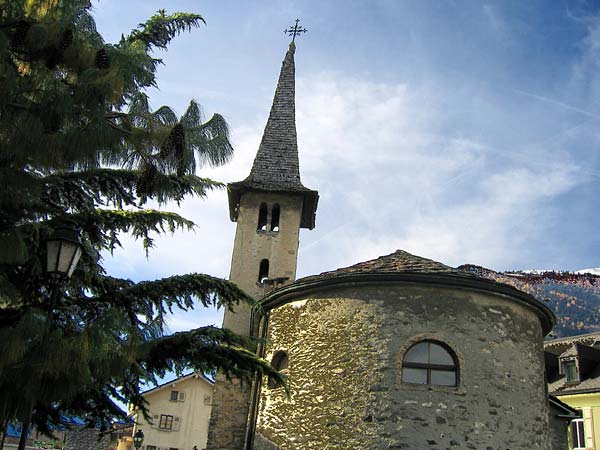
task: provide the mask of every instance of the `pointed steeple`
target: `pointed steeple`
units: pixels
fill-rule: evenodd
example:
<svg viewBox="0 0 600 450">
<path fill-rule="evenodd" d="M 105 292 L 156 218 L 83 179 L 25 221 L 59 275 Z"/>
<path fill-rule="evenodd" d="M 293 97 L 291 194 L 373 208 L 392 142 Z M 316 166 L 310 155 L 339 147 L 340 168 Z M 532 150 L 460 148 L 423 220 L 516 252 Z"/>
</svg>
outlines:
<svg viewBox="0 0 600 450">
<path fill-rule="evenodd" d="M 285 190 L 303 188 L 300 180 L 297 139 L 295 119 L 295 67 L 294 60 L 295 44 L 291 43 L 284 59 L 269 117 L 264 132 L 251 172 L 246 181 L 250 182 L 256 187 L 263 187 L 269 190 L 276 188 Z"/>
<path fill-rule="evenodd" d="M 275 192 L 286 192 L 302 194 L 304 198 L 301 227 L 310 229 L 314 228 L 315 216 L 318 197 L 318 193 L 303 186 L 300 177 L 296 128 L 295 119 L 295 64 L 294 60 L 295 44 L 291 42 L 283 62 L 269 117 L 263 135 L 262 139 L 249 176 L 244 181 L 228 184 L 231 221 L 236 221 L 240 197 L 246 190 L 255 190 Z"/>
</svg>

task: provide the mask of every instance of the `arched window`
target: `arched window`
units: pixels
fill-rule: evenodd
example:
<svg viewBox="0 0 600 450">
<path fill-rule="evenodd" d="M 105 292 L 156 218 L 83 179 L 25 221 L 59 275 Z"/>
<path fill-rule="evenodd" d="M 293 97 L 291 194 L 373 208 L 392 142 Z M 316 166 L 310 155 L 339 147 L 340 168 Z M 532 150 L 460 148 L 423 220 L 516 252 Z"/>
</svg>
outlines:
<svg viewBox="0 0 600 450">
<path fill-rule="evenodd" d="M 289 362 L 287 353 L 284 351 L 277 351 L 274 355 L 272 359 L 271 364 L 276 371 L 282 372 L 287 370 Z M 276 387 L 276 383 L 269 381 L 268 385 L 271 389 Z"/>
<path fill-rule="evenodd" d="M 458 386 L 458 366 L 456 358 L 450 349 L 444 344 L 434 341 L 422 341 L 413 345 L 405 354 L 402 364 L 402 382 L 409 383 L 432 385 L 453 386 Z"/>
<path fill-rule="evenodd" d="M 269 263 L 268 259 L 263 259 L 260 263 L 259 271 L 258 282 L 261 283 L 265 282 L 268 278 L 269 272 Z"/>
<path fill-rule="evenodd" d="M 280 212 L 280 207 L 277 203 L 273 205 L 271 219 L 271 231 L 275 232 L 279 232 Z"/>
<path fill-rule="evenodd" d="M 259 215 L 257 227 L 257 231 L 266 231 L 267 229 L 267 204 L 263 202 L 260 206 L 259 211 Z"/>
</svg>

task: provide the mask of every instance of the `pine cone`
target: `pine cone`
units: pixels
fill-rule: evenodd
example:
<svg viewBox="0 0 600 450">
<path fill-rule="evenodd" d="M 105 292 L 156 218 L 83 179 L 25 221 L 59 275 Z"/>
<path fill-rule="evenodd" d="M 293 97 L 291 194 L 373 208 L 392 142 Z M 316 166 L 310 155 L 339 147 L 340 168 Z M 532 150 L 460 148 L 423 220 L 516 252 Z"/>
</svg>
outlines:
<svg viewBox="0 0 600 450">
<path fill-rule="evenodd" d="M 32 24 L 24 20 L 19 20 L 16 25 L 15 32 L 11 41 L 12 46 L 20 46 L 24 44 L 27 34 Z"/>
<path fill-rule="evenodd" d="M 95 59 L 95 64 L 97 68 L 102 69 L 108 69 L 110 66 L 110 61 L 108 53 L 106 49 L 102 48 L 97 51 Z"/>
<path fill-rule="evenodd" d="M 72 29 L 66 29 L 64 33 L 63 34 L 61 41 L 59 45 L 59 48 L 63 51 L 65 50 L 72 45 L 74 35 Z"/>
<path fill-rule="evenodd" d="M 139 197 L 146 196 L 150 194 L 154 191 L 156 182 L 156 178 L 159 173 L 158 169 L 153 165 L 149 164 L 143 171 L 140 177 L 136 188 L 136 192 Z"/>
<path fill-rule="evenodd" d="M 185 130 L 181 124 L 176 124 L 172 129 L 164 143 L 161 147 L 161 156 L 166 157 L 170 154 L 174 154 L 178 158 L 182 156 L 185 143 Z"/>
<path fill-rule="evenodd" d="M 172 145 L 175 151 L 175 157 L 180 158 L 183 154 L 185 142 L 185 133 L 184 129 L 182 125 L 178 123 L 173 128 L 170 134 L 169 138 L 171 138 Z"/>
</svg>

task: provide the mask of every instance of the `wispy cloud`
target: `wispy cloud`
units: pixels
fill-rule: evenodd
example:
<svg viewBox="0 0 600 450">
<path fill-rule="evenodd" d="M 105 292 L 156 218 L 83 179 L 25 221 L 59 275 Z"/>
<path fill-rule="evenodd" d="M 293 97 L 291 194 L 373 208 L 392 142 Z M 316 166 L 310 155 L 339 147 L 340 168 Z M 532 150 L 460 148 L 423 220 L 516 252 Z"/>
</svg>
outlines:
<svg viewBox="0 0 600 450">
<path fill-rule="evenodd" d="M 544 102 L 560 107 L 564 109 L 576 112 L 592 118 L 600 120 L 600 115 L 581 108 L 576 107 L 554 99 L 539 95 L 527 92 L 517 89 L 513 89 L 513 92 Z"/>
<path fill-rule="evenodd" d="M 281 54 L 272 65 L 271 26 L 297 9 L 307 21 L 312 37 L 303 41 L 298 54 L 297 122 L 303 183 L 321 193 L 315 230 L 301 230 L 298 276 L 309 275 L 386 254 L 400 248 L 453 265 L 470 262 L 498 269 L 542 266 L 569 267 L 577 257 L 587 267 L 598 266 L 597 214 L 594 208 L 600 175 L 600 102 L 600 21 L 579 11 L 575 22 L 560 11 L 533 3 L 516 3 L 511 8 L 496 2 L 470 4 L 441 2 L 436 10 L 422 1 L 399 6 L 392 2 L 379 2 L 376 25 L 358 14 L 373 6 L 346 7 L 346 2 L 314 2 L 311 7 L 296 2 L 260 3 L 221 2 L 206 6 L 211 26 L 201 32 L 196 45 L 170 48 L 166 68 L 161 68 L 161 94 L 152 93 L 153 104 L 173 104 L 182 110 L 189 97 L 197 96 L 206 107 L 229 115 L 236 154 L 231 164 L 221 168 L 201 171 L 200 175 L 224 181 L 239 181 L 247 176 L 263 132 Z M 135 279 L 155 278 L 177 273 L 202 272 L 227 277 L 236 225 L 229 221 L 226 192 L 215 192 L 206 200 L 186 200 L 178 212 L 200 225 L 196 231 L 158 239 L 147 261 L 140 244 L 124 237 L 124 246 L 108 264 L 110 273 Z M 116 36 L 130 25 L 113 14 L 117 4 L 110 0 L 101 16 L 106 26 L 122 27 L 111 31 Z M 353 25 L 353 33 L 342 36 L 325 29 L 333 22 Z M 185 316 L 171 325 L 175 331 L 200 322 Z M 145 11 L 120 15 L 131 18 L 133 26 L 148 16 Z M 203 64 L 214 62 L 216 77 Z M 202 58 L 190 58 L 191 48 Z M 185 60 L 186 74 L 178 63 Z"/>
<path fill-rule="evenodd" d="M 323 74 L 300 81 L 304 94 L 298 101 L 298 122 L 305 181 L 310 180 L 309 186 L 320 189 L 323 196 L 318 214 L 317 229 L 304 235 L 300 250 L 301 272 L 310 273 L 346 265 L 402 248 L 453 264 L 469 261 L 496 267 L 514 264 L 528 252 L 526 242 L 534 235 L 553 223 L 551 200 L 585 181 L 577 165 L 572 163 L 568 154 L 557 153 L 546 157 L 533 157 L 534 152 L 516 149 L 504 151 L 486 142 L 457 136 L 458 132 L 449 130 L 435 93 L 422 86 L 371 83 L 367 80 Z"/>
</svg>

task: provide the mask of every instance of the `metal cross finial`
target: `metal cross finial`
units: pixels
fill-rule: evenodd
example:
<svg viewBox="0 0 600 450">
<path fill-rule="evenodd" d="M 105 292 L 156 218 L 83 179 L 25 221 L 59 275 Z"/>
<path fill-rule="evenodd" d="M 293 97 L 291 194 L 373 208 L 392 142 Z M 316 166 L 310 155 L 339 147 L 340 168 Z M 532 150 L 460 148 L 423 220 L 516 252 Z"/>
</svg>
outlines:
<svg viewBox="0 0 600 450">
<path fill-rule="evenodd" d="M 284 33 L 289 34 L 287 35 L 292 36 L 292 42 L 294 42 L 297 35 L 307 32 L 307 29 L 299 25 L 300 20 L 296 18 L 295 23 L 295 25 L 284 30 Z"/>
</svg>

